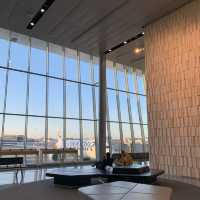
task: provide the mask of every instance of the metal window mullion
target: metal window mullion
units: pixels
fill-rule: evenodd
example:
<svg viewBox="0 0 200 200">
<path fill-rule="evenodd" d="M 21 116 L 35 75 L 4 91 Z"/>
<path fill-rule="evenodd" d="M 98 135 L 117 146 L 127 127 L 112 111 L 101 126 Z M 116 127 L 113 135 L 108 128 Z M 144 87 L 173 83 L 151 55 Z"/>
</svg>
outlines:
<svg viewBox="0 0 200 200">
<path fill-rule="evenodd" d="M 1 137 L 1 141 L 0 148 L 4 147 L 3 146 L 3 140 L 5 132 L 5 119 L 6 105 L 7 101 L 8 85 L 8 80 L 9 72 L 10 62 L 11 46 L 11 31 L 9 31 L 9 36 L 8 51 L 8 57 L 7 62 L 6 77 L 5 87 L 4 94 L 5 94 L 4 97 L 3 114 L 4 113 L 2 117 L 2 124 Z"/>
<path fill-rule="evenodd" d="M 46 75 L 47 73 L 46 82 L 46 98 L 45 113 L 45 147 L 47 150 L 48 144 L 48 103 L 49 87 L 49 76 L 48 78 L 49 70 L 49 43 L 47 43 L 46 52 Z"/>
<path fill-rule="evenodd" d="M 131 133 L 131 138 L 132 142 L 131 147 L 131 152 L 134 153 L 134 146 L 135 142 L 134 133 L 133 124 L 132 113 L 131 108 L 130 95 L 129 91 L 128 76 L 128 70 L 125 71 L 125 76 L 126 90 L 128 91 L 127 96 L 127 102 L 128 110 L 129 118 L 129 122 Z"/>
<path fill-rule="evenodd" d="M 67 81 L 63 80 L 63 148 L 66 148 L 66 82 Z M 65 60 L 66 54 L 65 48 L 63 46 L 63 54 L 64 52 L 63 61 L 63 79 L 66 79 L 66 64 Z"/>
<path fill-rule="evenodd" d="M 82 98 L 81 91 L 81 85 L 80 81 L 81 83 L 80 63 L 80 53 L 77 49 L 77 59 L 78 75 L 78 82 L 79 80 L 78 86 L 78 90 L 79 106 L 79 121 L 80 125 L 79 123 L 80 133 L 80 160 L 83 160 L 83 130 L 82 115 L 82 100 L 81 96 Z"/>
<path fill-rule="evenodd" d="M 25 116 L 26 114 L 25 119 L 25 137 L 24 144 L 24 148 L 27 148 L 27 137 L 28 133 L 27 135 L 28 127 L 28 117 L 29 109 L 28 111 L 29 100 L 30 82 L 30 73 L 27 73 L 27 83 L 26 98 L 26 109 L 25 114 L 26 112 Z M 29 45 L 28 61 L 28 72 L 30 72 L 30 68 L 31 56 L 31 37 L 29 37 L 29 42 L 28 47 Z"/>
<path fill-rule="evenodd" d="M 139 95 L 136 95 L 137 100 L 137 104 L 139 117 L 140 124 L 141 130 L 142 141 L 143 145 L 142 144 L 143 150 L 144 153 L 145 151 L 145 143 L 144 134 L 143 123 L 141 110 L 140 103 Z M 137 76 L 137 75 L 136 73 L 134 77 L 135 81 L 134 79 L 135 83 L 136 91 L 138 92 Z"/>
<path fill-rule="evenodd" d="M 121 112 L 120 106 L 119 91 L 118 91 L 119 89 L 117 75 L 117 70 L 116 63 L 114 63 L 114 76 L 115 82 L 116 94 L 117 108 L 118 114 L 119 126 L 120 136 L 121 146 L 121 150 L 123 150 L 123 142 L 124 144 L 123 139 L 123 132 L 122 127 Z"/>
<path fill-rule="evenodd" d="M 99 160 L 99 144 L 97 132 L 97 125 L 96 110 L 96 101 L 95 86 L 92 86 L 92 97 L 93 105 L 93 109 L 94 129 L 95 144 L 96 154 L 96 160 Z M 94 76 L 94 69 L 93 56 L 90 56 L 90 71 L 91 79 L 92 83 L 95 83 Z"/>
</svg>

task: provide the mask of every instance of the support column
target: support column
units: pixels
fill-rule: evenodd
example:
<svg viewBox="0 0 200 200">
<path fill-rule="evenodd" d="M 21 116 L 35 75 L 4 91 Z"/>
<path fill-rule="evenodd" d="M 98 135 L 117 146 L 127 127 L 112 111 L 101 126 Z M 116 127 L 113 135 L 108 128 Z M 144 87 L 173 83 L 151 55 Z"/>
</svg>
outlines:
<svg viewBox="0 0 200 200">
<path fill-rule="evenodd" d="M 99 75 L 99 156 L 98 160 L 102 160 L 103 159 L 106 152 L 106 56 L 103 52 L 100 56 L 100 60 Z"/>
</svg>

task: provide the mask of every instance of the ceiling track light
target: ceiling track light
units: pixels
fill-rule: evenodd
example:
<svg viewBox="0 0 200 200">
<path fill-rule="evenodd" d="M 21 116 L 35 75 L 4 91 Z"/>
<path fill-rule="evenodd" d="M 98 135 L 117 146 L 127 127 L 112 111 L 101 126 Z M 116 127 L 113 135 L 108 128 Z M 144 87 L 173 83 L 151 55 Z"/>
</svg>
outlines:
<svg viewBox="0 0 200 200">
<path fill-rule="evenodd" d="M 104 54 L 107 54 L 114 51 L 115 50 L 121 47 L 126 45 L 131 42 L 144 36 L 144 32 L 142 32 L 129 39 L 115 46 L 110 49 L 105 51 Z"/>
<path fill-rule="evenodd" d="M 39 10 L 31 20 L 28 24 L 26 28 L 30 30 L 32 29 L 41 18 L 53 3 L 55 0 L 46 0 Z"/>
</svg>

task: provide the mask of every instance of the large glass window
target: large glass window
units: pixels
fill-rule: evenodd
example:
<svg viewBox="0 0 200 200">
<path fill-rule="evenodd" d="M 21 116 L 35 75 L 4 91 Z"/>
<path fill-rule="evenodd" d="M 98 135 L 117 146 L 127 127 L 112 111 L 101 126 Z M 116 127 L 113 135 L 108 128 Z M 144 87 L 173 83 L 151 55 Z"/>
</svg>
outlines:
<svg viewBox="0 0 200 200">
<path fill-rule="evenodd" d="M 78 84 L 76 83 L 70 82 L 66 82 L 66 113 L 67 117 L 72 118 L 79 118 L 79 107 L 78 90 Z"/>
<path fill-rule="evenodd" d="M 3 147 L 6 148 L 24 148 L 25 132 L 25 117 L 23 116 L 10 115 L 6 115 L 5 118 L 4 136 L 3 139 Z"/>
<path fill-rule="evenodd" d="M 82 92 L 81 90 L 82 98 L 82 118 L 85 119 L 93 119 L 94 115 L 93 114 L 93 106 L 92 91 L 92 87 L 87 85 L 82 85 Z"/>
<path fill-rule="evenodd" d="M 45 115 L 45 111 L 46 93 L 46 81 L 45 77 L 33 75 L 31 75 L 30 78 L 29 95 L 29 114 L 34 115 L 38 115 L 43 116 Z"/>
<path fill-rule="evenodd" d="M 3 112 L 4 100 L 5 94 L 5 90 L 6 76 L 6 70 L 4 69 L 0 69 L 0 112 Z"/>
<path fill-rule="evenodd" d="M 0 61 L 0 66 L 2 66 L 7 67 L 8 59 L 9 43 L 9 31 L 0 28 L 0 56 L 1 54 Z"/>
<path fill-rule="evenodd" d="M 110 126 L 111 138 L 112 149 L 112 153 L 117 153 L 121 152 L 121 145 L 120 134 L 119 127 L 119 123 L 114 122 L 110 122 Z"/>
<path fill-rule="evenodd" d="M 92 121 L 88 121 L 84 120 L 82 121 L 83 127 L 83 151 L 84 159 L 95 159 L 96 157 L 95 143 L 94 126 L 94 122 Z"/>
<path fill-rule="evenodd" d="M 6 148 L 74 148 L 78 150 L 79 158 L 86 160 L 90 160 L 95 159 L 98 146 L 96 147 L 95 139 L 98 138 L 99 98 L 99 58 L 82 52 L 47 42 L 0 28 L 0 127 L 2 131 L 3 142 L 1 147 Z M 147 105 L 146 101 L 144 79 L 144 75 L 140 70 L 134 71 L 135 67 L 129 66 L 125 67 L 121 64 L 106 60 L 107 87 L 106 91 L 107 107 L 107 129 L 106 150 L 112 149 L 112 153 L 120 152 L 123 149 L 128 152 L 134 151 L 139 152 L 148 151 Z M 6 108 L 4 111 L 4 101 Z"/>
<path fill-rule="evenodd" d="M 64 52 L 62 47 L 54 44 L 52 44 L 50 42 L 49 47 L 49 75 L 56 77 L 58 77 L 62 78 L 63 76 L 63 71 L 64 67 L 63 69 L 64 61 Z"/>
<path fill-rule="evenodd" d="M 46 147 L 45 146 L 45 118 L 41 117 L 28 117 L 28 121 L 27 136 L 27 142 L 26 147 L 29 148 L 35 148 L 37 149 Z"/>
<path fill-rule="evenodd" d="M 29 38 L 26 36 L 16 33 L 12 32 L 11 35 L 11 39 L 10 37 L 11 42 L 10 55 L 10 66 L 13 68 L 24 70 L 28 70 L 29 51 Z"/>
<path fill-rule="evenodd" d="M 91 69 L 90 56 L 86 54 L 82 53 L 80 53 L 80 70 L 81 78 L 81 82 L 89 83 L 93 82 L 91 80 Z"/>
<path fill-rule="evenodd" d="M 49 118 L 48 121 L 48 148 L 52 149 L 53 148 L 57 149 L 58 148 L 63 148 L 63 119 Z"/>
<path fill-rule="evenodd" d="M 66 73 L 66 78 L 70 80 L 77 81 L 78 79 L 78 67 L 77 63 L 78 65 L 77 58 L 77 51 L 68 49 L 65 49 L 65 63 L 66 71 L 65 69 Z"/>
<path fill-rule="evenodd" d="M 41 74 L 46 74 L 46 70 L 47 66 L 46 67 L 47 56 L 46 51 L 47 53 L 47 43 L 43 41 L 33 38 L 31 38 L 31 48 L 30 65 L 30 71 L 33 72 Z"/>
<path fill-rule="evenodd" d="M 49 104 L 48 105 L 48 112 L 49 116 L 59 117 L 63 117 L 63 81 L 61 80 L 50 78 L 49 79 L 49 88 L 48 93 L 49 91 L 48 100 Z"/>
<path fill-rule="evenodd" d="M 6 108 L 6 112 L 9 113 L 21 114 L 25 114 L 26 104 L 26 99 L 27 81 L 27 74 L 19 72 L 13 71 L 9 71 L 8 86 L 7 95 Z"/>
<path fill-rule="evenodd" d="M 110 90 L 108 88 L 107 92 L 108 98 L 108 105 L 109 115 L 110 121 L 118 121 L 118 115 L 117 106 L 116 95 L 116 91 Z"/>
</svg>

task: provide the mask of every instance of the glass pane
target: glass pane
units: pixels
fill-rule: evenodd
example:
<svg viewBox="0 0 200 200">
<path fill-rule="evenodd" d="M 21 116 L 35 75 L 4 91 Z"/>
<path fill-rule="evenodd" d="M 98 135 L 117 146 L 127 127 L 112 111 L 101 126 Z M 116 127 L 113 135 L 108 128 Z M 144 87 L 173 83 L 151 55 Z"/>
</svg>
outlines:
<svg viewBox="0 0 200 200">
<path fill-rule="evenodd" d="M 143 145 L 142 140 L 141 129 L 140 125 L 135 124 L 133 125 L 134 133 L 134 138 L 135 142 L 134 147 L 134 152 L 136 153 L 143 152 Z"/>
<path fill-rule="evenodd" d="M 130 127 L 130 124 L 122 123 L 123 137 L 123 150 L 127 151 L 125 152 L 130 152 L 132 151 L 131 147 L 132 143 L 132 139 Z"/>
<path fill-rule="evenodd" d="M 147 106 L 146 97 L 144 96 L 139 96 L 140 100 L 141 112 L 142 116 L 142 120 L 144 124 L 147 124 Z"/>
<path fill-rule="evenodd" d="M 49 118 L 48 119 L 48 148 L 63 148 L 63 119 Z"/>
<path fill-rule="evenodd" d="M 135 87 L 135 80 L 134 82 L 135 73 L 131 72 L 129 72 L 127 78 L 128 76 L 128 83 L 129 91 L 135 93 L 136 92 Z"/>
<path fill-rule="evenodd" d="M 62 47 L 54 44 L 52 44 L 50 42 L 49 47 L 49 75 L 56 77 L 64 78 L 63 77 L 63 67 L 64 53 Z"/>
<path fill-rule="evenodd" d="M 99 59 L 97 57 L 93 57 L 93 65 L 94 77 L 94 81 L 97 86 L 99 83 Z"/>
<path fill-rule="evenodd" d="M 24 141 L 25 137 L 24 135 L 25 121 L 25 117 L 23 116 L 14 116 L 6 115 L 5 120 L 5 126 L 3 142 L 3 147 L 6 148 L 24 148 Z"/>
<path fill-rule="evenodd" d="M 119 123 L 110 123 L 110 128 L 111 136 L 112 140 L 111 138 L 112 149 L 112 153 L 117 153 L 121 152 L 121 143 L 120 136 L 119 127 Z"/>
<path fill-rule="evenodd" d="M 125 73 L 123 72 L 126 70 L 124 70 L 122 65 L 117 64 L 118 69 L 117 70 L 117 74 L 118 88 L 120 90 L 126 91 L 125 77 Z"/>
<path fill-rule="evenodd" d="M 3 116 L 4 115 L 0 114 L 0 139 L 1 141 L 2 128 L 2 122 Z M 1 148 L 1 144 L 0 146 Z"/>
<path fill-rule="evenodd" d="M 96 119 L 99 119 L 99 87 L 95 87 L 95 94 L 96 108 Z"/>
<path fill-rule="evenodd" d="M 124 92 L 119 92 L 120 110 L 121 108 L 121 118 L 122 122 L 129 122 L 129 114 L 128 109 L 127 98 L 127 94 Z"/>
<path fill-rule="evenodd" d="M 66 49 L 65 52 L 65 59 L 66 73 L 66 77 L 67 79 L 77 81 L 78 75 L 77 59 L 77 51 L 69 49 Z"/>
<path fill-rule="evenodd" d="M 138 93 L 141 94 L 145 94 L 144 83 L 143 75 L 138 75 L 137 73 L 137 81 Z"/>
<path fill-rule="evenodd" d="M 74 148 L 79 150 L 79 155 L 80 153 L 80 127 L 79 127 L 80 125 L 79 120 L 73 120 L 67 119 L 66 122 L 66 147 L 69 148 Z"/>
<path fill-rule="evenodd" d="M 79 107 L 78 90 L 78 84 L 76 83 L 70 82 L 66 82 L 66 111 L 67 117 L 74 118 L 79 118 Z"/>
<path fill-rule="evenodd" d="M 5 89 L 6 75 L 6 70 L 2 69 L 0 69 L 0 112 L 3 112 L 4 101 L 5 93 Z"/>
<path fill-rule="evenodd" d="M 27 74 L 19 72 L 11 71 L 9 71 L 8 87 L 7 102 L 6 108 L 6 112 L 9 113 L 25 114 L 26 102 L 26 97 L 27 79 Z"/>
<path fill-rule="evenodd" d="M 110 121 L 118 121 L 118 115 L 117 108 L 116 95 L 116 91 L 111 90 L 107 90 L 108 94 L 107 92 L 108 96 L 108 106 Z"/>
<path fill-rule="evenodd" d="M 50 78 L 49 81 L 49 90 L 48 103 L 49 101 L 48 110 L 48 115 L 51 116 L 63 117 L 63 81 L 61 80 Z"/>
<path fill-rule="evenodd" d="M 11 41 L 10 58 L 10 66 L 13 68 L 24 70 L 28 70 L 28 66 L 29 52 L 29 39 L 27 36 L 23 35 L 13 32 L 11 34 Z"/>
<path fill-rule="evenodd" d="M 0 56 L 1 54 L 0 59 L 0 66 L 2 66 L 7 67 L 8 60 L 8 56 L 9 42 L 9 31 L 4 29 L 0 28 Z"/>
<path fill-rule="evenodd" d="M 82 92 L 81 90 L 82 94 L 82 118 L 87 119 L 93 119 L 93 108 L 92 93 L 92 88 L 91 86 L 83 85 L 82 86 Z"/>
<path fill-rule="evenodd" d="M 45 111 L 46 93 L 46 78 L 44 77 L 39 76 L 35 75 L 31 75 L 30 78 L 29 101 L 29 114 L 34 115 L 39 115 L 43 116 L 45 115 Z"/>
<path fill-rule="evenodd" d="M 91 70 L 90 57 L 89 55 L 84 53 L 80 53 L 80 68 L 81 82 L 90 83 L 92 83 L 91 78 Z"/>
<path fill-rule="evenodd" d="M 95 141 L 94 128 L 94 122 L 92 121 L 85 121 L 85 120 L 81 123 L 83 123 L 83 150 L 84 160 L 86 160 L 95 159 L 96 157 Z"/>
<path fill-rule="evenodd" d="M 106 70 L 106 74 L 107 86 L 109 88 L 115 88 L 115 70 L 113 66 L 113 63 L 108 61 L 107 60 L 106 66 L 107 66 Z"/>
<path fill-rule="evenodd" d="M 27 148 L 34 148 L 38 149 L 46 147 L 45 146 L 45 118 L 37 117 L 29 117 L 28 120 L 27 138 Z"/>
<path fill-rule="evenodd" d="M 145 148 L 146 152 L 149 152 L 149 148 L 148 135 L 148 126 L 147 125 L 143 125 L 144 133 L 144 135 L 145 139 L 144 137 L 145 141 Z"/>
<path fill-rule="evenodd" d="M 35 39 L 36 38 L 31 38 L 31 54 L 30 67 L 30 71 L 33 72 L 41 74 L 46 74 L 46 63 L 47 57 L 46 53 L 47 47 L 47 43 L 41 40 Z"/>
<path fill-rule="evenodd" d="M 139 123 L 138 107 L 137 104 L 137 96 L 133 94 L 130 94 L 130 101 L 131 107 L 132 119 L 134 123 Z"/>
</svg>

